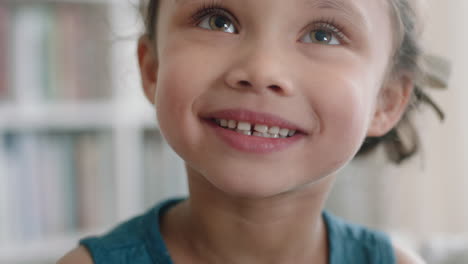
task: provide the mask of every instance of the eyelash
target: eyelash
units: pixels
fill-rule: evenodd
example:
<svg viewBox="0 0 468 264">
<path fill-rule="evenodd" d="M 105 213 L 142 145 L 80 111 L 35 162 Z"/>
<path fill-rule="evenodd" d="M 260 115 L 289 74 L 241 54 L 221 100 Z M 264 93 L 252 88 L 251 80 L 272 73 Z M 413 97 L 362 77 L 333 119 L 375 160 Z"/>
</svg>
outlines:
<svg viewBox="0 0 468 264">
<path fill-rule="evenodd" d="M 191 24 L 198 24 L 201 20 L 209 15 L 217 15 L 226 17 L 232 20 L 235 25 L 237 21 L 230 15 L 231 12 L 222 5 L 222 4 L 215 0 L 211 1 L 212 2 L 202 4 L 202 6 L 197 9 L 191 17 Z M 338 23 L 332 18 L 328 18 L 324 17 L 317 20 L 312 23 L 313 25 L 311 31 L 318 30 L 324 30 L 332 33 L 341 41 L 348 42 L 345 32 L 344 27 Z"/>
<path fill-rule="evenodd" d="M 226 17 L 232 20 L 234 20 L 230 14 L 230 11 L 228 10 L 223 6 L 215 0 L 214 0 L 209 3 L 204 3 L 201 7 L 197 9 L 191 17 L 191 24 L 197 24 L 204 18 L 209 15 L 218 15 Z"/>
<path fill-rule="evenodd" d="M 315 21 L 313 22 L 313 26 L 311 30 L 309 31 L 320 30 L 324 30 L 332 33 L 341 41 L 348 42 L 348 40 L 345 33 L 344 27 L 335 21 L 335 19 L 331 18 L 322 18 Z"/>
</svg>

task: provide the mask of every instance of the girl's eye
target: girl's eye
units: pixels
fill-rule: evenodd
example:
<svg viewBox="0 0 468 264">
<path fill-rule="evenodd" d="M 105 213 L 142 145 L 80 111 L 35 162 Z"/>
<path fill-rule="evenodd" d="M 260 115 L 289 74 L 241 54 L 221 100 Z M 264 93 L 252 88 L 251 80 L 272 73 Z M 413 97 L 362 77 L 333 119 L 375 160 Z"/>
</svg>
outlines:
<svg viewBox="0 0 468 264">
<path fill-rule="evenodd" d="M 221 31 L 227 33 L 237 33 L 237 30 L 233 22 L 227 17 L 223 15 L 211 15 L 202 19 L 198 24 L 199 27 L 204 28 L 210 30 Z"/>
<path fill-rule="evenodd" d="M 314 30 L 307 34 L 308 39 L 306 40 L 310 39 L 310 42 L 314 43 L 323 44 L 334 45 L 338 45 L 340 44 L 336 37 L 331 33 L 323 30 Z"/>
<path fill-rule="evenodd" d="M 315 29 L 311 31 L 303 37 L 302 41 L 306 43 L 312 43 L 328 45 L 342 45 L 341 41 L 344 37 L 342 33 L 335 27 L 331 25 L 327 24 L 323 25 L 320 25 L 321 29 Z"/>
</svg>

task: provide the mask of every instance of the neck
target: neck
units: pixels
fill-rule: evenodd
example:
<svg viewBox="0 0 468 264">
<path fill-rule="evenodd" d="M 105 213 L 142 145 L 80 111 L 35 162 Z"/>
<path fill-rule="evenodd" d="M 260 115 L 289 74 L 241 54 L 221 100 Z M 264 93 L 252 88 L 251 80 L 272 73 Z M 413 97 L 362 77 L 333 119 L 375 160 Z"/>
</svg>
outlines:
<svg viewBox="0 0 468 264">
<path fill-rule="evenodd" d="M 171 245 L 179 245 L 181 255 L 190 255 L 190 259 L 198 259 L 200 263 L 302 263 L 327 263 L 328 251 L 326 230 L 321 214 L 328 191 L 331 187 L 334 177 L 329 177 L 300 190 L 268 198 L 256 199 L 234 198 L 218 191 L 201 177 L 193 177 L 189 175 L 190 199 L 176 207 L 167 214 L 167 225 L 163 226 L 163 235 L 172 254 Z"/>
</svg>

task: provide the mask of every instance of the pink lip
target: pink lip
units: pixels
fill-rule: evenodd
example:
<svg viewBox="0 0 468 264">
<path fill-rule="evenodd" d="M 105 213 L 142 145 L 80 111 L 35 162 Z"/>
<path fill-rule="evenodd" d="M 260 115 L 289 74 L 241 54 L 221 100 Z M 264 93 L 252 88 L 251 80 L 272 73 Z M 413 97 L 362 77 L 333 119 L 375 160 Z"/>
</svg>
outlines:
<svg viewBox="0 0 468 264">
<path fill-rule="evenodd" d="M 278 117 L 276 117 L 270 114 L 258 113 L 246 110 L 225 110 L 211 113 L 203 118 L 204 122 L 210 127 L 221 140 L 234 149 L 244 152 L 259 154 L 266 154 L 281 151 L 293 145 L 306 135 L 298 126 Z M 215 123 L 213 119 L 225 119 L 241 121 L 257 124 L 262 124 L 270 126 L 278 126 L 284 128 L 293 129 L 298 131 L 294 136 L 286 138 L 266 138 L 244 135 L 228 129 L 222 128 Z"/>
</svg>

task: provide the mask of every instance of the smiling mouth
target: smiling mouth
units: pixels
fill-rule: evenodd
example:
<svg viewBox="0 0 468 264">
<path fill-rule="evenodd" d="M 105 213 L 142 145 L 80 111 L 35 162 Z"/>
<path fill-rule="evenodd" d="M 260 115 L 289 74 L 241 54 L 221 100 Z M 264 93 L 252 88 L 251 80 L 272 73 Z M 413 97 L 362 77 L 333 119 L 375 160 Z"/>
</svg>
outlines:
<svg viewBox="0 0 468 264">
<path fill-rule="evenodd" d="M 211 118 L 210 121 L 216 124 L 220 127 L 224 129 L 231 130 L 244 135 L 257 137 L 270 138 L 289 138 L 294 136 L 299 133 L 298 131 L 277 126 L 269 126 L 262 124 L 257 124 L 251 123 L 244 121 L 231 120 L 223 119 Z"/>
</svg>

